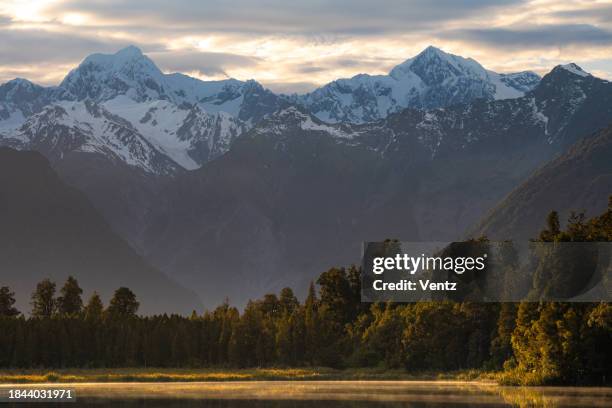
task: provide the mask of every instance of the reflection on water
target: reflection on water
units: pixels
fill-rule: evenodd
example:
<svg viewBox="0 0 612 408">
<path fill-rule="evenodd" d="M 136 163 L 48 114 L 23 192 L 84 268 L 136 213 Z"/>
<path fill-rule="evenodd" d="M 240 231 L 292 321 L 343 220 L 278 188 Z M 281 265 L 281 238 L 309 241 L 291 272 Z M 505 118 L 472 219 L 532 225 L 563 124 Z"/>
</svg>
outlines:
<svg viewBox="0 0 612 408">
<path fill-rule="evenodd" d="M 108 407 L 185 408 L 244 408 L 248 407 L 293 408 L 311 407 L 326 408 L 469 407 L 473 406 L 490 407 L 612 407 L 612 388 L 546 387 L 502 387 L 485 383 L 426 381 L 328 381 L 320 382 L 239 382 L 217 383 L 148 383 L 45 385 L 12 386 L 0 385 L 0 388 L 69 388 L 74 389 L 78 402 L 69 406 L 104 408 Z M 29 406 L 40 408 L 41 403 L 2 404 L 7 407 L 24 408 Z"/>
<path fill-rule="evenodd" d="M 77 402 L 79 407 L 111 407 L 128 408 L 135 407 L 158 408 L 260 408 L 383 408 L 396 408 L 417 407 L 421 408 L 434 407 L 473 407 L 472 403 L 448 403 L 406 402 L 349 401 L 330 401 L 304 400 L 298 401 L 284 400 L 280 401 L 258 400 L 158 400 L 137 399 L 133 400 L 90 400 Z M 30 404 L 10 404 L 18 408 L 24 408 L 29 405 L 33 408 L 40 407 L 40 404 L 34 403 Z M 509 406 L 504 404 L 482 405 L 480 406 L 491 407 L 504 407 Z"/>
</svg>

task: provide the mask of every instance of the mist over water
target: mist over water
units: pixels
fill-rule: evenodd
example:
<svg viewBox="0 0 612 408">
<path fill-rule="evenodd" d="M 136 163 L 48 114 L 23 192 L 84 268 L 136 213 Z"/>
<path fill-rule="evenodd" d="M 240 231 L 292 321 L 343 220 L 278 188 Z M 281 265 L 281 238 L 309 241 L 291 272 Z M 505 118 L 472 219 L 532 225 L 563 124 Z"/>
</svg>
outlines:
<svg viewBox="0 0 612 408">
<path fill-rule="evenodd" d="M 11 386 L 22 388 L 56 388 L 67 387 L 73 389 L 77 399 L 76 404 L 64 404 L 70 407 L 130 407 L 165 408 L 184 407 L 223 408 L 262 407 L 283 408 L 320 407 L 326 408 L 433 407 L 466 407 L 475 406 L 498 407 L 601 407 L 612 406 L 612 388 L 560 387 L 502 387 L 489 383 L 430 381 L 307 381 L 262 382 L 186 383 L 130 383 L 108 384 L 31 385 Z M 36 403 L 6 404 L 10 407 L 41 407 Z"/>
</svg>

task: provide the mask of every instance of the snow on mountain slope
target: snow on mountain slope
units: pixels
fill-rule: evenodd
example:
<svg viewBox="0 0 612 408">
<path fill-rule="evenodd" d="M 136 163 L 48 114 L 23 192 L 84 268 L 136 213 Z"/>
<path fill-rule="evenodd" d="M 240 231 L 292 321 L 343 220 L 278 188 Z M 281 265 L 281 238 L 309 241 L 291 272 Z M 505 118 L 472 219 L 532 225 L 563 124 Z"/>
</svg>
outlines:
<svg viewBox="0 0 612 408">
<path fill-rule="evenodd" d="M 216 81 L 203 81 L 179 73 L 165 74 L 146 56 L 138 48 L 130 46 L 114 54 L 93 54 L 86 58 L 78 67 L 71 71 L 61 83 L 60 88 L 68 90 L 77 100 L 91 99 L 100 103 L 108 101 L 120 96 L 125 96 L 136 102 L 146 102 L 154 100 L 166 100 L 178 106 L 191 105 L 198 105 L 207 112 L 213 113 L 224 112 L 246 121 L 260 120 L 261 116 L 274 111 L 279 103 L 278 97 L 254 81 L 239 81 L 235 79 Z M 254 92 L 260 93 L 267 98 L 260 98 L 257 103 L 266 105 L 262 113 L 251 105 L 249 95 Z"/>
<path fill-rule="evenodd" d="M 193 170 L 228 151 L 232 143 L 240 134 L 271 114 L 286 109 L 297 102 L 316 115 L 316 121 L 310 120 L 305 126 L 310 129 L 323 129 L 329 126 L 319 121 L 331 123 L 345 121 L 359 123 L 381 119 L 405 107 L 430 108 L 469 102 L 479 98 L 490 100 L 519 97 L 532 88 L 540 79 L 530 72 L 501 75 L 486 70 L 475 61 L 445 53 L 432 47 L 394 68 L 388 76 L 359 75 L 351 79 L 340 79 L 307 95 L 288 97 L 276 95 L 255 81 L 240 81 L 233 79 L 218 81 L 203 81 L 179 73 L 165 74 L 136 47 L 131 46 L 112 54 L 92 54 L 68 74 L 58 87 L 44 88 L 19 78 L 0 86 L 0 143 L 19 148 L 26 145 L 37 136 L 32 129 L 50 133 L 49 125 L 43 122 L 54 111 L 63 129 L 73 129 L 65 136 L 68 140 L 78 134 L 89 140 L 81 149 L 107 153 L 153 173 L 161 168 L 148 160 L 160 156 L 184 169 Z M 157 153 L 131 152 L 133 141 L 123 141 L 109 135 L 109 129 L 100 124 L 100 117 L 83 110 L 83 106 L 96 106 L 104 117 L 113 117 L 140 140 Z M 338 138 L 348 139 L 347 133 L 337 129 Z"/>
<path fill-rule="evenodd" d="M 227 151 L 232 141 L 249 125 L 280 106 L 279 98 L 254 81 L 241 82 L 234 79 L 206 82 L 180 74 L 165 74 L 136 47 L 127 47 L 114 54 L 94 54 L 89 56 L 63 80 L 59 87 L 45 88 L 20 79 L 14 80 L 0 86 L 0 138 L 3 144 L 21 148 L 34 136 L 32 129 L 48 131 L 47 124 L 38 122 L 48 119 L 51 111 L 58 115 L 52 122 L 60 122 L 63 128 L 78 129 L 77 133 L 82 135 L 86 127 L 90 129 L 90 139 L 96 141 L 82 146 L 81 151 L 113 152 L 113 156 L 125 159 L 126 163 L 138 166 L 147 171 L 155 171 L 157 165 L 147 162 L 148 154 L 137 158 L 123 152 L 120 141 L 112 141 L 96 121 L 96 116 L 84 115 L 80 106 L 98 106 L 106 114 L 111 114 L 140 135 L 150 147 L 185 169 L 192 170 Z M 23 126 L 29 130 L 30 136 L 19 128 Z M 44 112 L 49 105 L 55 107 Z"/>
<path fill-rule="evenodd" d="M 576 75 L 583 77 L 587 77 L 591 75 L 585 71 L 575 63 L 568 63 L 570 64 L 561 65 L 560 67 Z"/>
<path fill-rule="evenodd" d="M 191 170 L 199 167 L 207 161 L 227 151 L 231 143 L 244 129 L 240 122 L 226 113 L 209 114 L 196 107 L 180 108 L 168 101 L 156 100 L 140 103 L 122 95 L 102 104 L 87 100 L 81 102 L 73 101 L 62 101 L 46 106 L 40 113 L 33 115 L 18 129 L 11 132 L 12 141 L 5 137 L 5 143 L 13 147 L 40 150 L 59 157 L 72 152 L 83 152 L 98 153 L 140 168 L 150 173 L 170 174 L 181 168 Z"/>
<path fill-rule="evenodd" d="M 124 95 L 120 95 L 102 105 L 111 112 L 126 119 L 159 150 L 166 154 L 182 167 L 189 170 L 198 168 L 207 161 L 227 151 L 232 140 L 243 131 L 243 124 L 232 116 L 224 112 L 210 114 L 195 106 L 180 107 L 166 100 L 155 100 L 138 103 Z"/>
<path fill-rule="evenodd" d="M 179 166 L 156 148 L 157 147 L 135 129 L 130 122 L 110 112 L 100 105 L 88 100 L 83 102 L 66 101 L 46 106 L 41 112 L 30 117 L 18 131 L 17 135 L 24 143 L 24 148 L 41 151 L 47 155 L 61 158 L 67 154 L 78 152 L 95 153 L 139 167 L 149 172 L 160 174 L 173 174 Z"/>
<path fill-rule="evenodd" d="M 241 105 L 243 101 L 242 89 L 244 82 L 233 79 L 218 81 L 204 81 L 178 73 L 174 73 L 165 76 L 165 81 L 168 87 L 173 92 L 175 102 L 180 104 L 186 102 L 192 104 L 199 104 L 205 108 L 208 112 L 217 112 L 221 111 L 229 113 L 235 116 L 239 114 Z"/>
<path fill-rule="evenodd" d="M 322 132 L 336 139 L 346 142 L 360 134 L 353 125 L 347 124 L 328 124 L 294 106 L 290 106 L 270 116 L 258 124 L 253 130 L 252 135 L 263 135 L 276 138 L 285 136 L 285 134 L 293 132 Z"/>
<path fill-rule="evenodd" d="M 478 146 L 485 146 L 503 151 L 511 146 L 518 148 L 525 144 L 539 143 L 543 150 L 559 149 L 583 135 L 586 129 L 597 129 L 608 124 L 612 117 L 612 95 L 610 82 L 591 76 L 578 68 L 568 69 L 564 66 L 557 66 L 543 78 L 535 89 L 518 98 L 491 100 L 479 99 L 469 103 L 431 109 L 405 109 L 379 121 L 361 124 L 339 123 L 334 124 L 324 123 L 307 111 L 291 107 L 272 115 L 251 130 L 250 135 L 272 135 L 280 140 L 287 134 L 304 133 L 304 131 L 317 131 L 326 133 L 337 142 L 364 146 L 388 158 L 394 156 L 399 160 L 408 159 L 417 145 L 421 153 L 418 159 L 433 158 L 445 155 L 453 156 Z M 520 75 L 510 79 L 521 82 Z"/>
<path fill-rule="evenodd" d="M 316 116 L 325 121 L 336 122 L 345 121 L 360 123 L 381 119 L 392 113 L 407 107 L 418 108 L 434 108 L 470 102 L 480 98 L 488 100 L 518 98 L 538 84 L 539 78 L 535 73 L 525 72 L 510 74 L 500 74 L 487 70 L 474 60 L 446 53 L 434 47 L 429 47 L 418 55 L 393 68 L 388 75 L 373 76 L 362 74 L 349 79 L 337 80 L 316 90 L 309 94 L 295 97 L 297 101 L 312 111 Z"/>
<path fill-rule="evenodd" d="M 71 71 L 61 83 L 60 87 L 66 89 L 79 100 L 91 99 L 97 102 L 101 102 L 112 99 L 118 95 L 125 94 L 134 100 L 140 102 L 148 100 L 169 97 L 168 90 L 164 88 L 164 75 L 150 59 L 142 54 L 137 47 L 127 47 L 114 54 L 93 54 L 89 56 L 76 68 Z"/>
<path fill-rule="evenodd" d="M 16 129 L 24 123 L 27 117 L 39 111 L 45 106 L 51 102 L 64 96 L 65 92 L 58 88 L 46 88 L 35 84 L 25 79 L 18 78 L 1 85 L 0 86 L 0 132 L 9 132 Z"/>
</svg>

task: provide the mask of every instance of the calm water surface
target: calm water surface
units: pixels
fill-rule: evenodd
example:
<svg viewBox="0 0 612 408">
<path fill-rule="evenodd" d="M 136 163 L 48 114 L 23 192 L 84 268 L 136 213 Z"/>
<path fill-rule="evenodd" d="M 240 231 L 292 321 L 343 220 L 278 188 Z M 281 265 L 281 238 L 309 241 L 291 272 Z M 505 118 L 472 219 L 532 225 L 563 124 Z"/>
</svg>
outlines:
<svg viewBox="0 0 612 408">
<path fill-rule="evenodd" d="M 503 387 L 486 383 L 429 381 L 351 381 L 299 382 L 286 382 L 163 383 L 84 384 L 42 385 L 0 385 L 0 389 L 15 388 L 23 389 L 32 388 L 68 388 L 74 390 L 78 401 L 74 404 L 60 404 L 69 407 L 135 407 L 158 408 L 164 407 L 209 408 L 244 408 L 248 407 L 295 408 L 309 407 L 326 408 L 352 408 L 447 407 L 506 407 L 510 406 L 527 407 L 612 407 L 612 388 L 548 387 Z M 25 408 L 29 406 L 39 408 L 44 404 L 38 403 L 1 403 L 0 408 L 7 407 Z"/>
</svg>

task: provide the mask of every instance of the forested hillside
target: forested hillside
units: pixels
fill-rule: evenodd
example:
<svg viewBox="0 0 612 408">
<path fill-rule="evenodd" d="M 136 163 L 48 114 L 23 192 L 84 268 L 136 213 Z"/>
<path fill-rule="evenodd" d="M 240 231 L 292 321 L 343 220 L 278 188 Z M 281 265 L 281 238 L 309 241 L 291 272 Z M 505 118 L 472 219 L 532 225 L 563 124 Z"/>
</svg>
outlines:
<svg viewBox="0 0 612 408">
<path fill-rule="evenodd" d="M 138 298 L 127 288 L 118 289 L 106 309 L 96 294 L 83 305 L 81 289 L 75 279 L 69 278 L 56 295 L 56 284 L 47 280 L 40 283 L 32 295 L 33 311 L 28 319 L 14 308 L 14 295 L 8 287 L 2 287 L 0 294 L 0 367 L 32 368 L 91 367 L 218 367 L 308 366 L 403 368 L 410 371 L 434 370 L 441 371 L 471 368 L 503 371 L 502 382 L 527 384 L 599 384 L 609 382 L 612 365 L 612 305 L 587 303 L 575 304 L 554 302 L 487 304 L 446 302 L 405 304 L 366 304 L 360 302 L 360 271 L 355 267 L 331 269 L 321 274 L 316 283 L 312 285 L 304 302 L 300 303 L 289 288 L 249 303 L 242 313 L 227 303 L 203 314 L 138 317 Z M 581 215 L 574 215 L 562 231 L 556 212 L 551 213 L 538 240 L 559 242 L 612 241 L 612 198 L 608 209 L 601 215 L 588 219 Z"/>
</svg>

